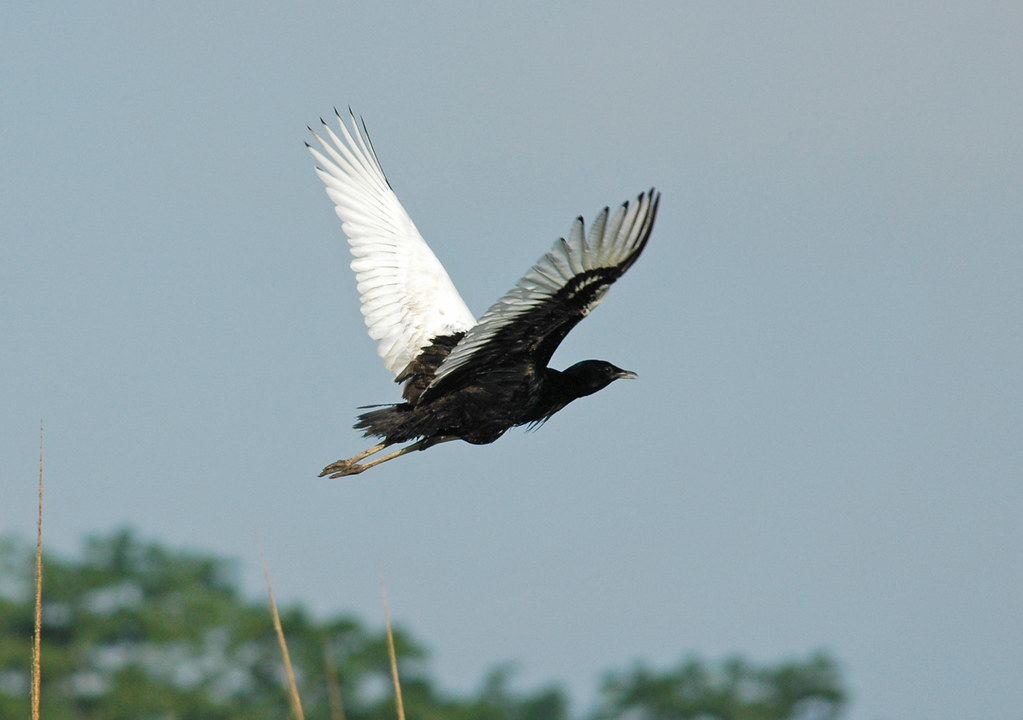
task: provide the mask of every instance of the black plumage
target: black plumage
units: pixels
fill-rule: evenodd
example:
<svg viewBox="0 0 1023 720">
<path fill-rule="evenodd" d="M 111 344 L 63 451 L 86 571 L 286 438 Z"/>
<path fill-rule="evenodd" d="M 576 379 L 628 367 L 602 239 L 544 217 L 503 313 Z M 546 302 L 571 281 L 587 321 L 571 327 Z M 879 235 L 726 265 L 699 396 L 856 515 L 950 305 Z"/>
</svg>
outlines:
<svg viewBox="0 0 1023 720">
<path fill-rule="evenodd" d="M 577 217 L 567 239 L 561 239 L 527 274 L 477 321 L 471 316 L 439 262 L 423 241 L 387 183 L 366 132 L 352 119 L 352 133 L 338 117 L 344 142 L 324 123 L 329 142 L 313 133 L 327 155 L 311 147 L 352 248 L 364 315 L 386 365 L 402 385 L 403 403 L 376 407 L 360 415 L 355 427 L 382 442 L 355 456 L 328 465 L 320 475 L 348 476 L 411 451 L 458 438 L 477 445 L 493 442 L 512 426 L 539 426 L 575 399 L 595 393 L 617 379 L 636 376 L 603 360 L 584 360 L 560 372 L 547 366 L 555 350 L 570 330 L 602 300 L 609 287 L 636 261 L 648 241 L 660 198 L 652 189 L 611 212 L 605 207 L 585 235 L 583 219 Z M 388 446 L 412 443 L 371 461 L 363 461 Z"/>
</svg>

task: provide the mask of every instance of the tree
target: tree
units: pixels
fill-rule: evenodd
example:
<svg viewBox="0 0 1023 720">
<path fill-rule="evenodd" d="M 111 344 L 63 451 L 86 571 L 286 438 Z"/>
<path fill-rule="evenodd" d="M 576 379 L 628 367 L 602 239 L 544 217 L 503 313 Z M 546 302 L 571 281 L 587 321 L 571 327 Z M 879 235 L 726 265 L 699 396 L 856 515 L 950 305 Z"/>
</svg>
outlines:
<svg viewBox="0 0 1023 720">
<path fill-rule="evenodd" d="M 608 675 L 602 685 L 603 700 L 594 720 L 628 717 L 632 720 L 833 720 L 840 715 L 846 698 L 834 661 L 819 652 L 805 661 L 791 661 L 772 666 L 758 667 L 736 657 L 714 666 L 692 657 L 663 672 L 654 671 L 641 664 L 628 672 Z"/>
<path fill-rule="evenodd" d="M 141 541 L 129 530 L 87 540 L 78 560 L 44 555 L 43 660 L 42 715 L 50 720 L 115 720 L 169 718 L 179 720 L 288 718 L 290 711 L 280 651 L 266 604 L 241 597 L 233 563 L 203 554 L 176 551 Z M 830 720 L 838 716 L 845 698 L 834 663 L 822 654 L 807 660 L 757 668 L 738 658 L 714 667 L 692 658 L 662 673 L 641 666 L 605 677 L 597 710 L 589 720 Z M 332 718 L 331 697 L 340 689 L 346 720 L 392 720 L 396 717 L 385 631 L 368 629 L 354 617 L 342 614 L 319 621 L 299 606 L 281 610 L 281 620 L 307 718 Z M 500 666 L 485 676 L 479 691 L 464 698 L 440 691 L 427 673 L 426 652 L 407 632 L 397 629 L 394 638 L 407 718 L 419 720 L 569 720 L 567 697 L 554 684 L 528 693 L 510 690 L 511 667 Z M 0 717 L 27 717 L 33 609 L 34 548 L 12 541 L 0 542 Z"/>
<path fill-rule="evenodd" d="M 43 660 L 42 715 L 52 720 L 68 718 L 115 720 L 173 717 L 177 720 L 285 718 L 290 712 L 280 650 L 266 603 L 247 600 L 240 595 L 233 563 L 206 555 L 169 550 L 157 544 L 142 542 L 127 530 L 87 540 L 80 560 L 44 555 Z M 330 718 L 330 687 L 339 687 L 347 720 L 394 720 L 395 712 L 385 631 L 371 631 L 351 615 L 338 615 L 319 622 L 301 607 L 282 608 L 280 615 L 306 716 Z M 32 626 L 32 548 L 10 541 L 0 543 L 0 717 L 26 716 Z M 556 710 L 567 706 L 559 691 L 545 690 L 535 696 L 503 692 L 499 706 L 484 698 L 466 700 L 441 694 L 426 673 L 424 649 L 405 632 L 397 628 L 393 635 L 409 718 L 486 718 L 526 720 L 537 703 Z M 565 712 L 544 715 L 559 720 Z"/>
</svg>

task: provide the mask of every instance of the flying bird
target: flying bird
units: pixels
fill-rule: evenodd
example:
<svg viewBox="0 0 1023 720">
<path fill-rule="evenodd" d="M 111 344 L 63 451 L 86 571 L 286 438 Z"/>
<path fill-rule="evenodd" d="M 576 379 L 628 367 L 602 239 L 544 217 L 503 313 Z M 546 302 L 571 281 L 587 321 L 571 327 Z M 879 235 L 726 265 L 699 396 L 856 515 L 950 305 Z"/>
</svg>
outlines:
<svg viewBox="0 0 1023 720">
<path fill-rule="evenodd" d="M 585 233 L 583 217 L 576 218 L 566 239 L 560 240 L 503 296 L 476 320 L 398 199 L 385 176 L 365 127 L 349 110 L 350 128 L 335 110 L 340 136 L 323 120 L 323 136 L 309 128 L 321 149 L 307 143 L 349 242 L 365 324 L 387 369 L 403 384 L 401 404 L 366 407 L 354 427 L 381 441 L 353 457 L 329 464 L 319 476 L 349 476 L 413 451 L 460 439 L 476 445 L 494 442 L 512 426 L 539 426 L 573 400 L 593 393 L 620 379 L 637 375 L 602 360 L 585 360 L 560 371 L 546 367 L 565 335 L 601 302 L 609 288 L 639 257 L 650 235 L 661 196 L 652 189 L 619 206 L 612 214 L 606 206 Z M 401 448 L 366 461 L 389 447 L 407 443 Z"/>
</svg>

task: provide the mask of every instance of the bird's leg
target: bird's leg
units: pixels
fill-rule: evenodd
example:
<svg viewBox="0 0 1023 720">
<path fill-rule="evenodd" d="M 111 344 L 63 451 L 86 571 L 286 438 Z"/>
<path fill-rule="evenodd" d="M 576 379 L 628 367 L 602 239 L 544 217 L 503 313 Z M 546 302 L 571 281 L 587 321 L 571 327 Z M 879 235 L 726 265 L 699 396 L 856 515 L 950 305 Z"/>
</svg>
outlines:
<svg viewBox="0 0 1023 720">
<path fill-rule="evenodd" d="M 330 475 L 331 478 L 341 477 L 341 476 L 358 474 L 370 468 L 396 458 L 413 451 L 424 449 L 423 445 L 426 440 L 422 440 L 388 454 L 362 464 L 355 464 L 348 467 L 343 471 Z"/>
<path fill-rule="evenodd" d="M 458 436 L 439 436 L 422 439 L 387 455 L 382 456 L 364 464 L 357 462 L 385 448 L 388 443 L 381 443 L 349 459 L 337 461 L 321 471 L 320 478 L 328 474 L 331 479 L 360 473 L 370 468 L 413 451 L 424 450 L 434 445 L 458 439 Z"/>
</svg>

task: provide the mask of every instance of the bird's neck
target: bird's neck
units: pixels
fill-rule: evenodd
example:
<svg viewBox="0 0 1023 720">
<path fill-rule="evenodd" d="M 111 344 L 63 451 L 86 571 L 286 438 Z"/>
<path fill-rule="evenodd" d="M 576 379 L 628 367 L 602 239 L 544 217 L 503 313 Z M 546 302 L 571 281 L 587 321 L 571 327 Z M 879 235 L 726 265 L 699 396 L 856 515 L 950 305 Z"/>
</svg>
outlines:
<svg viewBox="0 0 1023 720">
<path fill-rule="evenodd" d="M 546 394 L 560 403 L 562 407 L 573 400 L 593 393 L 597 390 L 572 374 L 548 368 L 546 372 Z"/>
</svg>

